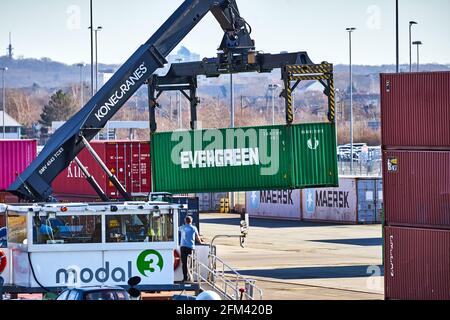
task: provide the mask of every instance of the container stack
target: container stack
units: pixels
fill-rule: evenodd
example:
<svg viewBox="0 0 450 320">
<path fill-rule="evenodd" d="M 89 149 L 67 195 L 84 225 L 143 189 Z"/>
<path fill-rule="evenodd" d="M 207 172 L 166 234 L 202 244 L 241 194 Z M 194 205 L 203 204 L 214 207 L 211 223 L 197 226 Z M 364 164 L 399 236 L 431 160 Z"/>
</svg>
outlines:
<svg viewBox="0 0 450 320">
<path fill-rule="evenodd" d="M 11 203 L 18 202 L 18 198 L 5 191 L 17 178 L 31 163 L 36 158 L 37 152 L 37 140 L 0 140 L 0 203 Z"/>
<path fill-rule="evenodd" d="M 381 74 L 381 96 L 385 222 L 385 299 L 404 300 L 414 300 L 418 299 L 431 300 L 450 299 L 450 72 L 433 72 L 435 73 Z"/>
</svg>

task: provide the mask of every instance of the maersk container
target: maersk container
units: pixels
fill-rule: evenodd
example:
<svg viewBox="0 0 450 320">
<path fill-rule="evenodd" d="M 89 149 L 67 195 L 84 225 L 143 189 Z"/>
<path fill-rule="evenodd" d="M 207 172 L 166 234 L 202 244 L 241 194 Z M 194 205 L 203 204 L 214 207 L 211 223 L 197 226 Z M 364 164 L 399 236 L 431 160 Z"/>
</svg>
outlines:
<svg viewBox="0 0 450 320">
<path fill-rule="evenodd" d="M 112 173 L 114 173 L 130 195 L 134 196 L 141 195 L 146 195 L 151 191 L 150 148 L 149 142 L 145 141 L 93 141 L 91 144 L 96 152 Z M 55 180 L 52 185 L 56 199 L 72 199 L 85 198 L 94 201 L 98 198 L 98 195 L 88 182 L 75 162 L 72 162 Z M 110 199 L 120 199 L 121 195 L 109 180 L 106 174 L 92 156 L 86 148 L 79 154 L 78 158 L 87 169 Z"/>
<path fill-rule="evenodd" d="M 0 191 L 5 190 L 17 179 L 17 175 L 20 175 L 31 163 L 36 158 L 37 152 L 37 140 L 0 140 Z"/>
<path fill-rule="evenodd" d="M 261 191 L 246 192 L 246 212 L 253 218 L 263 218 L 289 220 L 301 220 L 301 190 L 265 190 Z"/>
<path fill-rule="evenodd" d="M 385 299 L 390 300 L 450 300 L 450 231 L 440 230 L 391 227 L 385 227 L 385 234 L 384 256 L 385 266 L 384 270 L 385 276 Z"/>
<path fill-rule="evenodd" d="M 207 192 L 217 192 L 291 189 L 309 187 L 338 186 L 338 175 L 336 147 L 336 129 L 333 123 L 319 123 L 288 126 L 251 127 L 236 129 L 225 129 L 171 132 L 153 134 L 151 141 L 152 172 L 153 192 L 185 193 L 190 192 L 202 193 Z"/>
<path fill-rule="evenodd" d="M 345 224 L 376 224 L 381 223 L 381 213 L 383 205 L 382 192 L 382 183 L 380 178 L 346 177 L 341 177 L 339 181 L 339 187 L 335 188 L 328 188 L 308 189 L 302 190 L 302 216 L 304 221 L 323 222 L 333 222 Z"/>
<path fill-rule="evenodd" d="M 415 227 L 435 229 L 450 229 L 450 152 L 402 151 L 384 151 L 383 156 L 384 196 L 386 225 L 391 226 Z"/>
<path fill-rule="evenodd" d="M 385 149 L 441 149 L 450 150 L 450 72 L 421 72 L 421 73 L 381 74 L 381 107 L 382 129 L 382 143 Z"/>
</svg>

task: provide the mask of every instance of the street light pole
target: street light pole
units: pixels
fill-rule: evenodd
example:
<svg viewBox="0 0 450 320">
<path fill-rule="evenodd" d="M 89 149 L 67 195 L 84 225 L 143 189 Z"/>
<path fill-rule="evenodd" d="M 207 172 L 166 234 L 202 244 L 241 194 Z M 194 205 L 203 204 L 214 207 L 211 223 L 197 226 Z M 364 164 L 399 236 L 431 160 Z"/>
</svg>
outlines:
<svg viewBox="0 0 450 320">
<path fill-rule="evenodd" d="M 85 66 L 85 64 L 84 63 L 80 63 L 76 65 L 80 68 L 80 108 L 83 108 L 84 106 L 84 88 L 83 69 Z"/>
<path fill-rule="evenodd" d="M 269 89 L 272 93 L 272 125 L 275 125 L 275 90 L 280 87 L 278 84 L 269 84 Z"/>
<path fill-rule="evenodd" d="M 399 73 L 400 69 L 400 55 L 399 50 L 400 52 L 399 46 L 400 48 L 399 41 L 399 2 L 400 1 L 396 0 L 396 73 Z"/>
<path fill-rule="evenodd" d="M 3 133 L 3 139 L 6 139 L 6 129 L 5 122 L 6 104 L 6 85 L 5 74 L 8 69 L 7 67 L 2 67 L 4 68 L 0 68 L 0 71 L 2 71 L 2 95 L 2 110 L 3 112 L 2 118 L 3 125 L 2 123 Z"/>
<path fill-rule="evenodd" d="M 233 128 L 235 127 L 235 111 L 234 92 L 234 88 L 233 75 L 234 74 L 230 73 L 230 98 L 231 116 L 231 121 L 230 125 L 232 129 Z"/>
<path fill-rule="evenodd" d="M 91 96 L 95 95 L 94 94 L 94 37 L 93 18 L 93 0 L 90 0 L 90 21 L 91 41 Z"/>
<path fill-rule="evenodd" d="M 97 94 L 98 90 L 98 32 L 102 30 L 103 28 L 101 25 L 94 30 L 95 32 L 95 91 Z"/>
<path fill-rule="evenodd" d="M 414 44 L 412 45 L 416 45 L 417 47 L 417 72 L 419 72 L 420 66 L 420 54 L 419 49 L 420 45 L 424 44 L 420 41 L 416 41 L 412 43 Z"/>
<path fill-rule="evenodd" d="M 353 80 L 352 59 L 352 33 L 357 29 L 353 27 L 345 29 L 349 34 L 349 62 L 350 68 L 349 66 L 350 84 L 350 135 L 351 155 L 351 159 L 350 166 L 351 174 L 353 174 L 354 170 L 353 161 L 354 163 L 353 155 L 354 149 L 353 128 Z"/>
<path fill-rule="evenodd" d="M 181 92 L 178 91 L 177 94 L 177 100 L 178 116 L 179 128 L 180 130 L 183 129 L 182 109 L 181 98 L 182 100 Z M 184 60 L 180 58 L 179 58 L 175 60 L 179 63 L 180 63 Z"/>
<path fill-rule="evenodd" d="M 409 24 L 409 46 L 410 64 L 410 72 L 412 72 L 412 27 L 413 25 L 417 25 L 418 23 L 414 21 L 410 21 Z"/>
</svg>

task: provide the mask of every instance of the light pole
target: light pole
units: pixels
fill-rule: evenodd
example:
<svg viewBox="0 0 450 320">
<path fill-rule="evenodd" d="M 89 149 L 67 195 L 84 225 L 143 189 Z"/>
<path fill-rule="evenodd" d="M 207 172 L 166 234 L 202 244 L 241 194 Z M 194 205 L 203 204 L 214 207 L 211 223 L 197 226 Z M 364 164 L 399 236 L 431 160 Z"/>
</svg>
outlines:
<svg viewBox="0 0 450 320">
<path fill-rule="evenodd" d="M 233 128 L 235 127 L 235 111 L 234 92 L 234 88 L 233 75 L 234 74 L 230 73 L 230 102 L 231 114 L 231 118 L 230 127 Z"/>
<path fill-rule="evenodd" d="M 3 113 L 2 118 L 3 125 L 2 123 L 3 131 L 3 139 L 7 138 L 6 137 L 5 117 L 6 109 L 6 88 L 5 73 L 7 72 L 8 68 L 6 67 L 2 67 L 1 69 L 0 67 L 0 71 L 2 71 L 2 93 L 2 109 Z"/>
<path fill-rule="evenodd" d="M 352 61 L 352 33 L 357 29 L 353 27 L 351 27 L 346 29 L 346 30 L 349 34 L 349 64 L 350 86 L 350 135 L 351 155 L 351 159 L 350 166 L 351 174 L 353 174 L 353 154 L 354 150 L 353 129 L 353 82 Z"/>
<path fill-rule="evenodd" d="M 93 96 L 94 92 L 94 37 L 93 18 L 93 0 L 90 0 L 90 19 L 91 47 L 91 96 Z"/>
<path fill-rule="evenodd" d="M 98 90 L 98 32 L 102 30 L 103 28 L 102 26 L 98 26 L 94 31 L 95 31 L 95 91 L 97 94 Z"/>
<path fill-rule="evenodd" d="M 269 89 L 272 93 L 272 125 L 275 125 L 275 93 L 276 89 L 280 87 L 278 84 L 269 84 Z"/>
<path fill-rule="evenodd" d="M 400 65 L 400 54 L 399 35 L 399 2 L 400 1 L 396 0 L 396 73 L 399 73 Z"/>
<path fill-rule="evenodd" d="M 410 21 L 409 24 L 409 46 L 410 64 L 410 72 L 412 72 L 412 27 L 413 25 L 417 25 L 418 23 L 414 21 Z"/>
<path fill-rule="evenodd" d="M 230 123 L 230 127 L 233 128 L 235 127 L 235 111 L 234 94 L 234 90 L 233 73 L 230 73 L 230 104 L 231 112 L 230 119 L 231 117 Z M 235 201 L 234 192 L 231 192 L 230 195 L 230 211 L 233 212 L 235 206 Z"/>
<path fill-rule="evenodd" d="M 85 66 L 85 64 L 84 63 L 80 63 L 76 66 L 80 68 L 80 103 L 82 109 L 84 106 L 84 88 L 83 69 Z"/>
<path fill-rule="evenodd" d="M 419 48 L 423 43 L 420 41 L 416 41 L 411 44 L 418 46 L 417 47 L 417 72 L 419 72 L 420 60 L 420 52 Z"/>
<path fill-rule="evenodd" d="M 178 91 L 177 94 L 177 100 L 178 116 L 179 128 L 180 130 L 183 129 L 182 109 L 181 98 L 182 98 L 181 94 L 182 93 Z M 180 63 L 184 60 L 180 58 L 178 58 L 175 60 L 179 63 Z"/>
</svg>

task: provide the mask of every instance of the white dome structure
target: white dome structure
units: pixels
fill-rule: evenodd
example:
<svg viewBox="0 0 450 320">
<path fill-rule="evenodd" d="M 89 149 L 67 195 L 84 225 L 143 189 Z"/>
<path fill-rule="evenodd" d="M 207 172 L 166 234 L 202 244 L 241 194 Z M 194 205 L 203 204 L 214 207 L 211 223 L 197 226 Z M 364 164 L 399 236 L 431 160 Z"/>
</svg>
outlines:
<svg viewBox="0 0 450 320">
<path fill-rule="evenodd" d="M 222 300 L 220 296 L 216 292 L 212 291 L 204 291 L 197 296 L 196 300 L 205 301 L 217 301 Z"/>
</svg>

